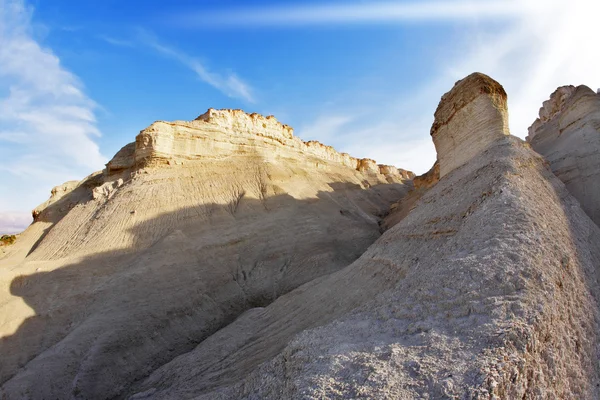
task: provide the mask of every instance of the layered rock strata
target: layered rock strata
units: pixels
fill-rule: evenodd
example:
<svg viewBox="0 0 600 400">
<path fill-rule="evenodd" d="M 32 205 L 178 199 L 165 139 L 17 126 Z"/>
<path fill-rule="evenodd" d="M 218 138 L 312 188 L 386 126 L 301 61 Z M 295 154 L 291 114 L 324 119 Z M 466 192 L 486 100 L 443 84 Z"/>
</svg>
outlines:
<svg viewBox="0 0 600 400">
<path fill-rule="evenodd" d="M 600 226 L 600 95 L 585 86 L 565 86 L 557 89 L 543 105 L 540 110 L 539 117 L 529 129 L 527 140 L 535 150 L 547 159 L 553 172 L 563 181 L 569 190 L 579 201 L 583 208 L 596 224 Z"/>
<path fill-rule="evenodd" d="M 367 161 L 366 168 L 279 148 L 275 157 L 263 153 L 278 141 L 257 139 L 255 148 L 229 149 L 215 132 L 217 158 L 190 156 L 187 131 L 180 142 L 150 135 L 164 150 L 149 151 L 136 162 L 137 147 L 123 150 L 114 173 L 86 181 L 45 210 L 24 236 L 36 237 L 38 226 L 50 229 L 27 258 L 18 264 L 0 263 L 1 292 L 0 398 L 76 398 L 184 399 L 461 398 L 467 399 L 600 398 L 600 309 L 600 228 L 593 223 L 538 153 L 507 133 L 501 85 L 477 73 L 464 79 L 441 100 L 432 130 L 440 166 L 418 180 L 422 196 L 403 219 L 375 241 L 378 218 L 385 204 L 405 194 L 408 184 L 392 184 Z M 77 194 L 82 199 L 56 222 L 45 217 L 56 207 L 71 203 Z M 122 232 L 134 233 L 136 240 L 116 253 L 115 248 L 128 238 Z M 93 188 L 110 184 L 111 190 L 94 199 Z M 475 143 L 473 150 L 466 147 L 469 136 Z M 80 253 L 63 252 L 71 246 Z"/>
<path fill-rule="evenodd" d="M 264 308 L 252 309 L 186 354 L 162 366 L 131 391 L 132 399 L 192 398 L 196 399 L 365 398 L 455 398 L 480 399 L 549 398 L 598 399 L 600 395 L 599 299 L 600 228 L 593 224 L 556 176 L 546 168 L 546 161 L 517 138 L 504 136 L 506 122 L 495 113 L 476 113 L 464 128 L 474 135 L 473 125 L 487 127 L 477 131 L 487 151 L 477 153 L 458 168 L 449 171 L 431 186 L 403 220 L 383 234 L 361 257 L 346 268 L 301 286 Z M 440 168 L 444 168 L 445 153 L 439 152 Z M 492 100 L 484 98 L 477 101 L 484 107 Z M 454 148 L 439 146 L 445 151 L 455 152 Z"/>
<path fill-rule="evenodd" d="M 509 134 L 508 124 L 507 97 L 503 88 L 495 81 L 482 73 L 474 73 L 456 83 L 452 89 L 443 96 L 435 113 L 435 120 L 431 129 L 431 135 L 438 154 L 438 158 L 441 178 L 450 172 L 486 150 L 489 145 L 497 139 Z"/>
<path fill-rule="evenodd" d="M 53 191 L 53 198 L 35 210 L 35 222 L 0 257 L 0 399 L 93 399 L 123 397 L 134 382 L 142 380 L 155 369 L 190 350 L 250 308 L 265 306 L 302 284 L 347 266 L 380 236 L 378 223 L 393 202 L 408 192 L 408 172 L 335 152 L 332 148 L 314 142 L 304 143 L 292 135 L 292 129 L 270 118 L 230 110 L 210 111 L 192 122 L 157 122 L 140 133 L 135 142 L 122 148 L 101 172 L 92 174 L 81 182 L 65 184 Z"/>
<path fill-rule="evenodd" d="M 409 171 L 399 169 L 393 166 L 379 165 L 372 159 L 357 159 L 346 153 L 339 153 L 333 147 L 324 145 L 316 141 L 305 142 L 293 135 L 293 129 L 289 126 L 281 123 L 272 116 L 264 117 L 256 113 L 248 114 L 241 110 L 220 110 L 210 109 L 193 121 L 157 122 L 141 132 L 136 138 L 135 145 L 131 144 L 124 147 L 107 165 L 107 172 L 118 171 L 135 165 L 142 166 L 160 163 L 179 163 L 195 159 L 216 159 L 238 155 L 250 151 L 259 153 L 267 161 L 283 157 L 288 157 L 292 154 L 313 157 L 329 162 L 338 163 L 358 171 L 410 180 L 414 175 Z"/>
</svg>

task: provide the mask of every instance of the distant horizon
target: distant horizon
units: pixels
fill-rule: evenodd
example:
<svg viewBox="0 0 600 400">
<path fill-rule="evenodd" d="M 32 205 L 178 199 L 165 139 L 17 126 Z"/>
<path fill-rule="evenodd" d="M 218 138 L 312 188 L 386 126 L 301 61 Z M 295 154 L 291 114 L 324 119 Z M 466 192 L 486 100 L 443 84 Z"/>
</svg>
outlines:
<svg viewBox="0 0 600 400">
<path fill-rule="evenodd" d="M 51 188 L 70 180 L 79 180 L 100 169 L 121 147 L 133 141 L 138 132 L 157 120 L 192 120 L 209 108 L 228 108 L 275 116 L 277 120 L 293 127 L 295 135 L 306 141 L 315 140 L 358 158 L 369 158 L 420 174 L 429 170 L 436 157 L 429 130 L 437 103 L 456 81 L 477 70 L 501 82 L 508 94 L 511 134 L 524 139 L 543 102 L 561 85 L 586 85 L 596 92 L 600 85 L 600 59 L 594 31 L 600 5 L 590 0 L 574 0 L 566 4 L 558 0 L 412 1 L 350 2 L 340 0 L 295 2 L 284 5 L 272 1 L 209 3 L 147 1 L 143 8 L 112 1 L 94 3 L 60 0 L 49 3 L 36 0 L 0 0 L 0 151 L 2 175 L 0 182 L 0 234 L 20 233 L 31 221 L 31 210 L 48 199 Z"/>
</svg>

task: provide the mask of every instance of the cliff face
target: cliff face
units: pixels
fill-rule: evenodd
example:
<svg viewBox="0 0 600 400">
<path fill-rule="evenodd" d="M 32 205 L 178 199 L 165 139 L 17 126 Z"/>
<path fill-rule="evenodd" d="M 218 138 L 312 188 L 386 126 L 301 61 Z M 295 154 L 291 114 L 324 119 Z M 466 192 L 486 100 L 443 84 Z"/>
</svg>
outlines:
<svg viewBox="0 0 600 400">
<path fill-rule="evenodd" d="M 240 110 L 220 110 L 210 109 L 193 121 L 156 122 L 141 132 L 136 138 L 135 144 L 129 144 L 119 151 L 107 165 L 107 170 L 110 174 L 135 166 L 140 167 L 154 165 L 183 163 L 187 160 L 212 159 L 219 159 L 247 154 L 259 155 L 266 161 L 282 158 L 300 159 L 311 158 L 319 159 L 329 163 L 336 163 L 363 172 L 382 175 L 393 181 L 412 178 L 411 172 L 391 166 L 379 165 L 373 160 L 355 158 L 346 153 L 339 153 L 333 147 L 324 145 L 316 141 L 305 142 L 294 136 L 292 127 L 279 123 L 273 116 L 264 117 L 256 113 L 248 114 Z"/>
<path fill-rule="evenodd" d="M 409 172 L 389 166 L 380 166 L 371 160 L 357 159 L 316 142 L 305 143 L 292 135 L 292 129 L 269 117 L 228 110 L 211 110 L 190 122 L 157 122 L 140 132 L 135 141 L 121 149 L 103 170 L 79 182 L 69 182 L 54 189 L 50 200 L 34 210 L 35 221 L 0 258 L 0 384 L 0 398 L 108 398 L 125 394 L 133 382 L 140 380 L 161 365 L 190 350 L 250 308 L 264 306 L 302 284 L 349 265 L 380 235 L 379 222 L 394 201 L 406 194 Z"/>
<path fill-rule="evenodd" d="M 596 224 L 600 226 L 600 95 L 595 93 L 586 86 L 566 86 L 557 89 L 548 100 L 544 102 L 537 119 L 529 129 L 527 140 L 535 150 L 547 159 L 553 172 L 563 181 L 569 190 L 579 201 L 586 212 Z"/>
<path fill-rule="evenodd" d="M 456 93 L 466 99 L 476 94 L 472 111 L 489 110 L 472 116 L 464 115 L 464 124 L 445 131 L 434 124 L 441 170 L 447 171 L 434 185 L 429 187 L 407 216 L 383 234 L 360 258 L 345 268 L 296 289 L 266 307 L 251 310 L 189 352 L 162 366 L 132 390 L 133 398 L 262 399 L 298 398 L 307 399 L 353 397 L 378 398 L 463 398 L 475 399 L 562 398 L 595 399 L 599 397 L 599 288 L 600 229 L 592 223 L 560 181 L 546 167 L 545 160 L 517 138 L 508 135 L 502 113 L 490 109 L 496 92 L 487 92 L 489 80 L 476 75 L 467 78 L 469 94 Z M 471 157 L 457 164 L 458 151 L 447 144 L 443 133 L 459 138 L 478 134 L 479 151 L 471 151 Z M 439 109 L 453 109 L 443 99 Z"/>
</svg>

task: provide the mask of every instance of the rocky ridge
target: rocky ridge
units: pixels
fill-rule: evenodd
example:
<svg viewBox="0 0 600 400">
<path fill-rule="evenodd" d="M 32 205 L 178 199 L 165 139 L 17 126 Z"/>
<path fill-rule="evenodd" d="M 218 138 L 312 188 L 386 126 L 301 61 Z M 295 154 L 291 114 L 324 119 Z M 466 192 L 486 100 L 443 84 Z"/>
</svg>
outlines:
<svg viewBox="0 0 600 400">
<path fill-rule="evenodd" d="M 557 89 L 543 105 L 539 112 L 539 116 L 529 129 L 527 140 L 535 150 L 547 159 L 553 172 L 563 181 L 569 190 L 579 201 L 583 208 L 596 224 L 600 226 L 600 187 L 598 183 L 600 178 L 600 94 L 595 93 L 589 88 L 585 86 L 565 86 Z"/>
<path fill-rule="evenodd" d="M 317 141 L 305 142 L 293 135 L 293 129 L 289 126 L 281 123 L 272 116 L 265 117 L 256 113 L 248 114 L 241 110 L 220 110 L 211 109 L 192 121 L 156 122 L 141 132 L 136 138 L 135 144 L 129 144 L 119 151 L 115 157 L 107 164 L 107 172 L 111 174 L 135 166 L 144 166 L 163 163 L 181 163 L 187 160 L 202 158 L 222 158 L 242 153 L 247 150 L 259 152 L 266 160 L 286 155 L 284 151 L 297 152 L 304 157 L 308 155 L 330 162 L 339 163 L 359 171 L 383 175 L 392 179 L 399 176 L 403 179 L 411 179 L 415 176 L 409 171 L 386 165 L 379 165 L 373 160 L 365 158 L 357 159 L 346 153 L 339 153 L 333 147 L 324 145 Z"/>
<path fill-rule="evenodd" d="M 541 156 L 508 132 L 506 94 L 499 83 L 478 72 L 458 82 L 440 101 L 431 131 L 439 161 L 412 185 L 394 170 L 332 153 L 285 136 L 291 131 L 273 121 L 235 111 L 210 111 L 194 122 L 155 123 L 116 155 L 103 173 L 92 175 L 49 204 L 15 245 L 24 250 L 0 259 L 0 287 L 11 293 L 0 292 L 1 333 L 0 398 L 247 399 L 396 398 L 564 398 L 595 399 L 600 397 L 600 270 L 600 231 Z M 568 95 L 548 112 L 545 125 L 569 108 Z M 381 220 L 394 201 L 398 209 Z M 388 230 L 379 236 L 380 223 Z"/>
<path fill-rule="evenodd" d="M 0 398 L 79 398 L 84 399 L 122 397 L 132 385 L 161 365 L 190 350 L 250 308 L 264 306 L 302 284 L 349 265 L 381 234 L 379 223 L 391 204 L 409 190 L 411 173 L 367 160 L 356 159 L 315 142 L 305 143 L 294 137 L 291 129 L 272 119 L 230 110 L 211 110 L 193 122 L 155 122 L 115 155 L 104 171 L 96 172 L 80 182 L 69 182 L 54 189 L 50 200 L 34 210 L 35 222 L 0 257 Z"/>
<path fill-rule="evenodd" d="M 438 152 L 440 169 L 448 172 L 426 191 L 407 216 L 383 234 L 358 260 L 342 270 L 297 288 L 265 308 L 251 310 L 188 353 L 161 367 L 136 389 L 132 399 L 154 399 L 181 398 L 212 399 L 345 398 L 349 397 L 386 398 L 571 398 L 592 399 L 599 398 L 599 308 L 600 229 L 593 224 L 561 182 L 547 169 L 545 160 L 517 138 L 506 136 L 501 110 L 483 106 L 475 122 L 486 129 L 475 131 L 466 126 L 470 134 L 489 135 L 462 165 Z M 475 99 L 477 107 L 495 99 L 482 97 L 481 74 L 463 79 L 463 98 Z"/>
</svg>

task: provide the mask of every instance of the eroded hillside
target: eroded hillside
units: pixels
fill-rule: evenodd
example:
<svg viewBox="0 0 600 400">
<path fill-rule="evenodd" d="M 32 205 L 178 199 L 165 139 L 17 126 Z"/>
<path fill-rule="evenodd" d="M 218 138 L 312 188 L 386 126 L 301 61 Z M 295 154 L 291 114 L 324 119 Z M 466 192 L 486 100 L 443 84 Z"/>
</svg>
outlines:
<svg viewBox="0 0 600 400">
<path fill-rule="evenodd" d="M 34 210 L 35 221 L 0 258 L 1 398 L 150 399 L 320 399 L 324 398 L 431 399 L 595 399 L 600 398 L 600 229 L 592 220 L 599 199 L 589 179 L 599 173 L 589 148 L 595 141 L 597 96 L 583 89 L 560 89 L 543 108 L 530 133 L 531 145 L 509 134 L 507 94 L 499 83 L 477 72 L 456 83 L 440 100 L 431 132 L 438 160 L 427 174 L 416 178 L 409 172 L 356 159 L 315 142 L 304 143 L 273 118 L 229 110 L 210 110 L 194 121 L 158 122 L 139 133 L 135 142 L 124 147 L 103 170 L 79 182 L 69 182 L 54 189 L 50 200 Z"/>
<path fill-rule="evenodd" d="M 505 93 L 485 89 L 499 84 L 477 73 L 462 80 L 441 101 L 432 133 L 440 153 L 468 147 L 473 135 L 487 136 L 476 141 L 476 148 L 460 154 L 438 154 L 442 178 L 423 179 L 431 185 L 404 219 L 383 234 L 359 259 L 346 268 L 306 284 L 276 300 L 272 305 L 251 310 L 190 352 L 161 367 L 134 389 L 134 399 L 193 398 L 197 399 L 362 398 L 394 399 L 431 398 L 503 399 L 526 398 L 598 398 L 600 378 L 598 365 L 600 232 L 563 185 L 546 166 L 546 161 L 519 139 L 508 135 Z M 454 137 L 456 147 L 447 145 Z"/>
<path fill-rule="evenodd" d="M 139 133 L 135 142 L 122 148 L 104 169 L 79 182 L 68 182 L 53 189 L 51 198 L 33 211 L 35 222 L 9 247 L 0 262 L 0 340 L 2 394 L 10 398 L 108 398 L 121 395 L 134 383 L 175 357 L 188 351 L 251 307 L 264 306 L 303 283 L 343 268 L 360 256 L 381 233 L 379 223 L 391 205 L 411 187 L 412 173 L 366 159 L 356 159 L 316 142 L 305 143 L 293 136 L 292 129 L 271 118 L 234 110 L 210 110 L 192 122 L 157 122 Z"/>
</svg>

